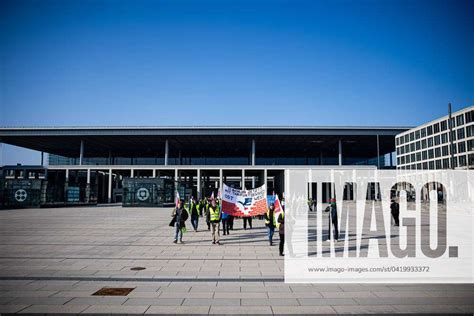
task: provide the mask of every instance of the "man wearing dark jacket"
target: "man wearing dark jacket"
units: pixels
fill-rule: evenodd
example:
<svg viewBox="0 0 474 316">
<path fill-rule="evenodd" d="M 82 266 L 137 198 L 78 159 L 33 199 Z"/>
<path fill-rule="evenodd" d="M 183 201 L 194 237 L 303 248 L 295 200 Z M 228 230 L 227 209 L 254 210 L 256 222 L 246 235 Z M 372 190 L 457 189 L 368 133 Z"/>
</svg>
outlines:
<svg viewBox="0 0 474 316">
<path fill-rule="evenodd" d="M 277 221 L 279 228 L 279 238 L 280 236 L 279 250 L 280 256 L 284 256 L 284 249 L 285 235 L 284 214 L 285 216 L 284 211 L 281 211 L 278 217 Z"/>
<path fill-rule="evenodd" d="M 185 210 L 183 206 L 184 202 L 183 200 L 180 200 L 178 205 L 180 205 L 174 209 L 172 213 L 172 221 L 170 222 L 170 226 L 174 226 L 175 228 L 175 234 L 174 243 L 178 242 L 183 243 L 182 239 L 183 233 L 183 229 L 185 229 L 185 222 L 188 218 L 188 214 L 186 210 Z"/>
<path fill-rule="evenodd" d="M 191 223 L 195 232 L 197 232 L 199 220 L 199 216 L 198 205 L 194 199 L 195 198 L 191 197 L 189 202 L 189 206 L 188 208 L 189 212 L 191 215 Z"/>
<path fill-rule="evenodd" d="M 331 233 L 333 229 L 333 237 L 336 242 L 338 241 L 339 234 L 338 229 L 338 221 L 337 210 L 336 201 L 333 197 L 330 201 L 330 205 L 326 208 L 326 212 L 329 212 L 328 225 L 328 237 L 327 241 L 331 241 Z"/>
<path fill-rule="evenodd" d="M 399 226 L 399 203 L 392 199 L 390 207 L 391 209 L 391 214 L 393 217 L 395 222 L 395 226 Z"/>
</svg>

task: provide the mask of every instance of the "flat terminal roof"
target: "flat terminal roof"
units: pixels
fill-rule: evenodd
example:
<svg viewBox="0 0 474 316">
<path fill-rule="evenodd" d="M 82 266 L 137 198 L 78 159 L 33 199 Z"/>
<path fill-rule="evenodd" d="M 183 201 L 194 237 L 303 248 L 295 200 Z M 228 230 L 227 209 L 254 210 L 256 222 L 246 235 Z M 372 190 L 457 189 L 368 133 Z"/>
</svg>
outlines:
<svg viewBox="0 0 474 316">
<path fill-rule="evenodd" d="M 376 126 L 346 126 L 342 127 L 330 126 L 156 126 L 82 127 L 0 127 L 0 142 L 54 154 L 70 157 L 78 156 L 81 141 L 84 141 L 84 157 L 108 157 L 109 153 L 117 157 L 146 157 L 163 156 L 166 140 L 169 141 L 170 152 L 182 151 L 184 157 L 224 156 L 247 157 L 252 138 L 256 141 L 257 155 L 262 156 L 278 154 L 283 157 L 292 157 L 296 155 L 319 155 L 322 150 L 329 155 L 337 154 L 337 141 L 343 141 L 343 152 L 354 157 L 373 157 L 377 147 L 375 139 L 379 138 L 380 153 L 393 151 L 395 147 L 395 136 L 411 127 Z"/>
</svg>

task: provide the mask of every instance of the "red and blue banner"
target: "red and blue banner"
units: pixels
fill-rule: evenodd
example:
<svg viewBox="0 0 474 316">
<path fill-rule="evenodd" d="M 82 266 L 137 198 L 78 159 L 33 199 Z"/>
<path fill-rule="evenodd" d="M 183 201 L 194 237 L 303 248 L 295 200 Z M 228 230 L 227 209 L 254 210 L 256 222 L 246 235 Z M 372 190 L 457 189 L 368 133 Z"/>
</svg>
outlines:
<svg viewBox="0 0 474 316">
<path fill-rule="evenodd" d="M 266 193 L 266 186 L 264 185 L 258 188 L 250 190 L 243 190 L 235 189 L 223 184 L 222 205 L 222 212 L 234 216 L 247 217 L 265 214 L 268 207 Z"/>
</svg>

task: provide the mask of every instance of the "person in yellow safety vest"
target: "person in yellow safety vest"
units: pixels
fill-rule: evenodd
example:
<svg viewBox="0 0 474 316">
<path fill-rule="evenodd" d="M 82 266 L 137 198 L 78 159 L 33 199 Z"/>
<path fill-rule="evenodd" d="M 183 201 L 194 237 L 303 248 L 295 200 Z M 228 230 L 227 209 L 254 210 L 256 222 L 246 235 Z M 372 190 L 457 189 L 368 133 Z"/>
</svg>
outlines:
<svg viewBox="0 0 474 316">
<path fill-rule="evenodd" d="M 280 256 L 284 256 L 284 249 L 285 235 L 284 220 L 285 214 L 283 210 L 282 210 L 279 215 L 277 220 L 277 224 L 279 231 L 280 242 L 279 245 L 279 250 Z"/>
<path fill-rule="evenodd" d="M 218 205 L 217 204 L 215 199 L 212 199 L 208 209 L 210 220 L 212 235 L 212 244 L 220 244 L 219 239 L 219 223 L 221 218 L 220 209 Z"/>
<path fill-rule="evenodd" d="M 273 236 L 276 225 L 276 222 L 274 214 L 274 205 L 275 204 L 271 203 L 269 208 L 266 213 L 264 217 L 265 219 L 265 224 L 267 228 L 269 243 L 271 247 L 273 244 Z"/>
</svg>

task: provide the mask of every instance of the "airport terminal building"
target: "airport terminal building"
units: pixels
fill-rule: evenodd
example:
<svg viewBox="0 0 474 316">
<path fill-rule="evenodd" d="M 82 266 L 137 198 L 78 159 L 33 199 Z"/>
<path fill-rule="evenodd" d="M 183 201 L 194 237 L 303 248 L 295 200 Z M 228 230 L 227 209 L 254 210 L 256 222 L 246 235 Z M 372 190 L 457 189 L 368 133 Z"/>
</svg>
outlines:
<svg viewBox="0 0 474 316">
<path fill-rule="evenodd" d="M 221 182 L 233 187 L 251 189 L 266 183 L 268 193 L 284 193 L 284 170 L 288 168 L 344 168 L 356 166 L 360 168 L 394 168 L 395 136 L 410 129 L 406 127 L 69 127 L 53 127 L 49 128 L 0 128 L 0 142 L 40 151 L 45 159 L 39 166 L 3 166 L 2 173 L 4 189 L 10 188 L 14 204 L 25 197 L 17 193 L 24 186 L 37 187 L 42 205 L 118 203 L 136 196 L 133 186 L 139 183 L 141 187 L 149 183 L 148 192 L 159 200 L 159 204 L 173 203 L 175 189 L 185 196 L 209 196 L 212 192 L 216 194 Z M 9 190 L 0 190 L 5 192 L 3 199 L 8 201 Z"/>
</svg>

